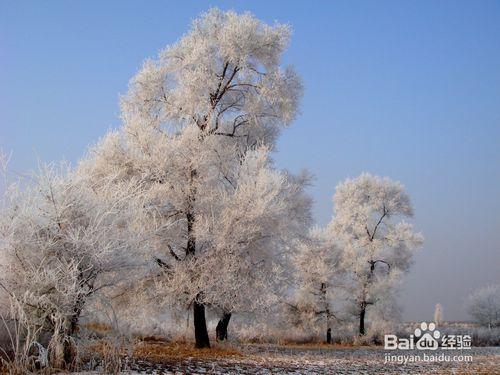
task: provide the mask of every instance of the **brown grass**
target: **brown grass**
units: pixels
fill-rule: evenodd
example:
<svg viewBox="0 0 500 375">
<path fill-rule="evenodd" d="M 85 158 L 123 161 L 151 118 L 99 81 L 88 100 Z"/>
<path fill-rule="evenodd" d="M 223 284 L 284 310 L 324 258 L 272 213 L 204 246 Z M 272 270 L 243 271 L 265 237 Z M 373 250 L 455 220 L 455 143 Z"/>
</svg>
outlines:
<svg viewBox="0 0 500 375">
<path fill-rule="evenodd" d="M 112 331 L 112 328 L 108 325 L 104 323 L 94 322 L 90 322 L 88 323 L 83 325 L 83 327 L 91 331 L 101 334 L 106 334 Z"/>
<path fill-rule="evenodd" d="M 245 356 L 239 351 L 229 346 L 218 344 L 213 345 L 212 348 L 202 349 L 195 349 L 193 343 L 181 342 L 167 342 L 141 341 L 135 345 L 133 353 L 133 358 L 145 360 L 159 363 L 164 362 L 184 360 L 188 358 L 202 360 L 218 360 L 232 358 L 241 358 Z"/>
<path fill-rule="evenodd" d="M 305 349 L 341 349 L 364 348 L 376 348 L 375 346 L 363 345 L 356 344 L 352 343 L 335 343 L 331 344 L 323 343 L 313 343 L 315 342 L 307 343 L 302 343 L 286 342 L 280 345 L 281 346 L 290 348 Z"/>
<path fill-rule="evenodd" d="M 103 339 L 88 345 L 87 349 L 98 354 L 102 357 L 108 355 L 111 351 L 116 351 L 121 354 L 125 355 L 127 353 L 126 352 L 125 348 L 118 346 L 111 342 L 105 339 Z"/>
</svg>

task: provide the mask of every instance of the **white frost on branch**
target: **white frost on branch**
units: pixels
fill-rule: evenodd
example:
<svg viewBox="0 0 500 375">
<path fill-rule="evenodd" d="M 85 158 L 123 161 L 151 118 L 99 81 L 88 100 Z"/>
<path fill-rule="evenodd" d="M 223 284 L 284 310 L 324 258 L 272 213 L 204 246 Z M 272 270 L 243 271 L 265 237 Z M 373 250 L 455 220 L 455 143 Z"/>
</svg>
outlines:
<svg viewBox="0 0 500 375">
<path fill-rule="evenodd" d="M 262 142 L 272 146 L 281 126 L 291 123 L 295 118 L 302 91 L 302 86 L 299 78 L 291 67 L 279 67 L 280 58 L 288 43 L 290 32 L 289 26 L 277 24 L 272 26 L 266 25 L 249 13 L 240 14 L 212 9 L 193 22 L 191 30 L 176 43 L 163 50 L 157 60 L 147 60 L 136 76 L 131 80 L 129 92 L 122 99 L 122 118 L 127 127 L 148 126 L 161 127 L 168 131 L 175 131 L 194 124 L 206 133 L 240 138 L 247 144 Z"/>
</svg>

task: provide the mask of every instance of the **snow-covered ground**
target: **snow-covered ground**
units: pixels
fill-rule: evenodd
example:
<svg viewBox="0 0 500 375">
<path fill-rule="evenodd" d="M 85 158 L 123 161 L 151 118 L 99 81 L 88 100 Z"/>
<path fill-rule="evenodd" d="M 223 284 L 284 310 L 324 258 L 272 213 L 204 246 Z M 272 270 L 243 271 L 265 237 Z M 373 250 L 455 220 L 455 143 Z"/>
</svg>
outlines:
<svg viewBox="0 0 500 375">
<path fill-rule="evenodd" d="M 250 345 L 241 349 L 245 355 L 241 358 L 233 358 L 211 361 L 188 358 L 181 361 L 158 363 L 137 360 L 129 364 L 129 373 L 204 374 L 428 374 L 432 373 L 447 374 L 500 374 L 500 347 L 483 347 L 460 351 L 386 351 L 381 348 L 303 348 L 293 347 Z M 386 363 L 386 353 L 392 355 L 407 356 L 399 358 L 409 360 L 413 356 L 420 355 L 422 359 L 424 354 L 436 356 L 445 355 L 453 356 L 457 355 L 472 356 L 472 361 L 467 361 L 409 362 L 405 364 L 394 362 Z"/>
</svg>

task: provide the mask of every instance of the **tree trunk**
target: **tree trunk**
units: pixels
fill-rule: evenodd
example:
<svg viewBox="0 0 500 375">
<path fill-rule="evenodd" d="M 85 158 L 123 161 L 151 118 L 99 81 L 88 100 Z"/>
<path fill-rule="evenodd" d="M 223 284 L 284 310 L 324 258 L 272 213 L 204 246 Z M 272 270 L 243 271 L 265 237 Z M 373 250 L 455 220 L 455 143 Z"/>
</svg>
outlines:
<svg viewBox="0 0 500 375">
<path fill-rule="evenodd" d="M 322 300 L 325 307 L 326 325 L 327 330 L 326 339 L 327 344 L 331 344 L 332 339 L 331 336 L 331 331 L 330 322 L 332 314 L 331 313 L 329 306 L 329 301 L 328 303 L 326 292 L 327 294 L 327 286 L 325 283 L 321 283 L 320 289 L 321 295 Z"/>
<path fill-rule="evenodd" d="M 193 317 L 195 332 L 195 348 L 210 348 L 209 338 L 206 323 L 205 312 L 205 308 L 204 304 L 200 302 L 202 292 L 199 292 L 194 301 L 193 306 Z M 196 239 L 194 235 L 194 228 L 195 218 L 194 205 L 196 193 L 196 189 L 193 185 L 193 182 L 197 174 L 195 170 L 191 170 L 190 177 L 190 188 L 191 192 L 188 201 L 188 206 L 186 214 L 187 226 L 187 236 L 186 257 L 194 256 L 196 251 Z"/>
<path fill-rule="evenodd" d="M 229 321 L 230 321 L 232 315 L 233 314 L 224 312 L 222 317 L 219 321 L 216 328 L 216 337 L 218 341 L 222 341 L 227 340 L 228 335 L 227 334 Z"/>
<path fill-rule="evenodd" d="M 64 368 L 67 370 L 73 370 L 76 368 L 77 350 L 73 342 L 67 338 L 64 338 L 63 347 L 63 354 Z"/>
<path fill-rule="evenodd" d="M 360 317 L 359 324 L 359 333 L 361 336 L 365 335 L 365 321 L 366 307 L 363 303 L 360 310 L 359 319 Z"/>
<path fill-rule="evenodd" d="M 331 328 L 329 328 L 327 329 L 326 340 L 327 344 L 331 344 L 332 343 Z"/>
<path fill-rule="evenodd" d="M 65 335 L 62 338 L 64 368 L 67 370 L 72 370 L 76 368 L 77 350 L 73 341 L 72 340 L 73 336 L 77 333 L 78 329 L 78 324 L 81 313 L 85 303 L 85 298 L 83 294 L 79 294 L 75 305 L 73 309 L 73 313 L 70 319 L 69 323 L 69 327 L 67 327 Z"/>
<path fill-rule="evenodd" d="M 195 333 L 195 348 L 210 348 L 209 338 L 206 324 L 205 311 L 205 305 L 195 300 L 193 310 L 194 323 Z"/>
<path fill-rule="evenodd" d="M 70 319 L 69 334 L 71 336 L 72 336 L 77 332 L 78 328 L 78 324 L 81 313 L 85 304 L 85 296 L 81 293 L 80 293 L 77 298 L 76 304 L 75 305 L 73 309 L 73 314 Z"/>
</svg>

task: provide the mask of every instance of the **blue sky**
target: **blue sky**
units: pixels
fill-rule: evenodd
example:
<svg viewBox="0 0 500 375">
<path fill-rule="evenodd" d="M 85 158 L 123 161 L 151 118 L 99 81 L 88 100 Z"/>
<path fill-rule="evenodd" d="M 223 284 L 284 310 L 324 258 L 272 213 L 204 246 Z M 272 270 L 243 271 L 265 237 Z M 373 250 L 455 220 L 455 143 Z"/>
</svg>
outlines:
<svg viewBox="0 0 500 375">
<path fill-rule="evenodd" d="M 315 200 L 314 214 L 319 224 L 327 223 L 332 213 L 331 197 L 338 182 L 366 171 L 394 178 L 404 183 L 415 204 L 415 226 L 425 234 L 426 241 L 404 286 L 402 297 L 406 319 L 430 319 L 437 301 L 443 305 L 445 319 L 467 319 L 462 299 L 473 288 L 500 280 L 500 1 L 380 1 L 376 2 L 328 1 L 82 1 L 18 2 L 1 0 L 0 5 L 0 148 L 13 153 L 11 168 L 22 173 L 36 167 L 37 158 L 47 161 L 68 160 L 74 162 L 109 128 L 118 126 L 118 96 L 126 91 L 128 82 L 146 57 L 154 57 L 161 48 L 177 40 L 188 28 L 191 20 L 211 6 L 240 11 L 249 10 L 264 21 L 290 23 L 295 33 L 284 61 L 294 65 L 303 78 L 305 90 L 300 117 L 281 137 L 276 155 L 277 165 L 294 171 L 307 167 L 316 177 L 315 186 L 309 189 Z"/>
</svg>

